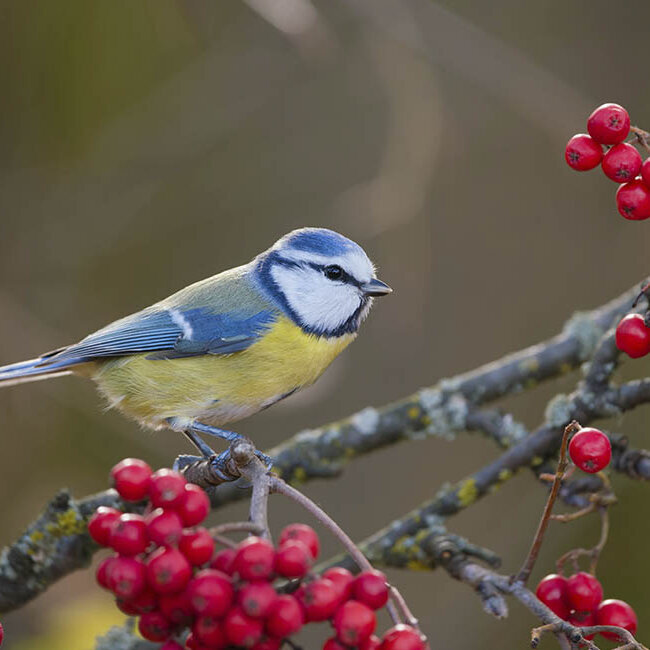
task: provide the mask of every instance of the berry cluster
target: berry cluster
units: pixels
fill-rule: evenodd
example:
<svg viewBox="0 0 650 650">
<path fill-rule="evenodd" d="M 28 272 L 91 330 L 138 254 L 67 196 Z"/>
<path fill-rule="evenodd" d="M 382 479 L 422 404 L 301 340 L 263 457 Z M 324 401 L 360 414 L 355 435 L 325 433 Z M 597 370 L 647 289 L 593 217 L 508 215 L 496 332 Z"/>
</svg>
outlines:
<svg viewBox="0 0 650 650">
<path fill-rule="evenodd" d="M 639 358 L 647 355 L 650 351 L 650 328 L 646 324 L 646 318 L 639 314 L 628 314 L 618 323 L 615 334 L 615 338 L 618 349 L 624 352 L 632 358 Z"/>
<path fill-rule="evenodd" d="M 125 501 L 149 501 L 144 515 L 122 513 L 112 508 L 100 507 L 87 524 L 91 537 L 100 544 L 112 548 L 116 553 L 100 562 L 96 576 L 99 584 L 113 593 L 119 610 L 138 618 L 138 628 L 144 639 L 164 643 L 160 650 L 183 650 L 178 640 L 190 628 L 184 647 L 193 650 L 249 648 L 255 650 L 277 650 L 308 622 L 331 621 L 334 635 L 324 643 L 323 650 L 427 650 L 426 642 L 415 628 L 400 624 L 387 631 L 381 639 L 374 635 L 376 624 L 375 611 L 385 606 L 390 595 L 385 575 L 375 570 L 364 571 L 355 577 L 344 568 L 331 568 L 318 577 L 311 570 L 321 548 L 315 530 L 303 524 L 291 524 L 282 531 L 276 548 L 269 540 L 253 536 L 215 553 L 215 542 L 209 530 L 201 526 L 209 511 L 209 499 L 200 487 L 187 483 L 181 474 L 168 469 L 152 472 L 147 464 L 137 459 L 125 459 L 110 471 L 114 487 Z M 293 593 L 280 593 L 273 582 L 277 578 L 292 581 Z"/>
<path fill-rule="evenodd" d="M 567 578 L 559 574 L 550 574 L 543 578 L 538 585 L 536 591 L 537 597 L 559 617 L 578 627 L 587 627 L 595 625 L 611 625 L 621 627 L 635 635 L 637 628 L 637 618 L 633 608 L 622 600 L 612 599 L 603 600 L 603 589 L 601 584 L 594 575 L 584 572 L 579 572 Z M 609 632 L 601 632 L 603 637 L 616 641 L 617 636 Z M 593 639 L 593 635 L 586 638 Z"/>
<path fill-rule="evenodd" d="M 583 471 L 587 473 L 596 473 L 603 470 L 610 463 L 612 452 L 610 440 L 604 433 L 597 429 L 586 427 L 581 429 L 573 435 L 569 444 L 569 454 L 573 463 Z"/>
<path fill-rule="evenodd" d="M 642 220 L 650 218 L 650 157 L 643 162 L 640 154 L 633 144 L 624 142 L 630 131 L 630 120 L 628 112 L 622 106 L 612 103 L 606 103 L 595 109 L 588 119 L 587 124 L 588 134 L 576 134 L 568 142 L 565 151 L 565 158 L 568 165 L 575 170 L 582 171 L 591 170 L 600 164 L 606 176 L 620 185 L 616 193 L 616 201 L 619 212 L 624 218 L 631 220 Z M 606 147 L 605 153 L 602 146 Z"/>
</svg>

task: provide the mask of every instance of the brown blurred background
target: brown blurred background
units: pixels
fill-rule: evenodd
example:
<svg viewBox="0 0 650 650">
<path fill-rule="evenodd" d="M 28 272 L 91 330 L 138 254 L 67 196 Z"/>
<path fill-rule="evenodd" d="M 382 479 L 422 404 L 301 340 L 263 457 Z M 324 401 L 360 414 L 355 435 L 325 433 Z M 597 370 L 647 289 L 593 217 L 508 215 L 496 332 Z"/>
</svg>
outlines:
<svg viewBox="0 0 650 650">
<path fill-rule="evenodd" d="M 596 306 L 647 276 L 650 223 L 625 222 L 615 211 L 614 186 L 599 171 L 578 175 L 565 166 L 562 149 L 570 134 L 584 130 L 586 117 L 597 104 L 613 100 L 626 106 L 637 125 L 650 128 L 650 87 L 647 81 L 648 2 L 470 0 L 255 0 L 215 3 L 200 0 L 80 1 L 41 2 L 23 0 L 0 3 L 0 363 L 20 360 L 72 341 L 193 281 L 246 261 L 293 227 L 318 224 L 339 230 L 363 244 L 396 292 L 376 306 L 359 339 L 312 389 L 237 427 L 267 447 L 296 432 L 390 400 L 555 334 L 573 310 Z M 0 455 L 0 543 L 9 543 L 62 485 L 81 495 L 106 488 L 108 467 L 126 455 L 145 457 L 154 466 L 168 465 L 185 444 L 176 434 L 146 432 L 104 407 L 91 384 L 67 377 L 0 392 L 3 449 Z M 480 437 L 462 435 L 454 443 L 434 438 L 398 446 L 358 460 L 339 481 L 311 483 L 305 488 L 359 540 L 431 496 L 445 482 L 460 478 L 496 456 L 496 448 Z M 487 618 L 473 593 L 442 574 L 391 573 L 424 623 L 434 648 L 526 648 L 533 619 L 515 603 L 505 623 Z M 3 618 L 9 650 L 83 650 L 119 616 L 86 570 L 68 578 L 24 609 Z M 621 503 L 613 512 L 613 534 L 599 568 L 607 596 L 628 599 L 640 615 L 640 640 L 650 641 L 648 489 L 615 476 Z M 525 472 L 499 491 L 449 523 L 452 529 L 502 554 L 506 571 L 514 570 L 524 555 L 545 495 Z M 553 525 L 535 579 L 550 571 L 559 552 L 596 541 L 597 521 L 586 519 L 566 527 Z M 503 403 L 532 427 L 539 423 L 548 397 L 571 388 L 577 375 Z M 647 408 L 609 424 L 643 447 L 650 446 Z M 273 500 L 272 515 L 276 528 L 300 515 L 292 506 Z M 650 364 L 644 359 L 624 367 L 625 377 L 648 375 Z M 245 516 L 242 503 L 217 514 L 219 521 Z M 328 538 L 326 552 L 339 550 Z"/>
</svg>

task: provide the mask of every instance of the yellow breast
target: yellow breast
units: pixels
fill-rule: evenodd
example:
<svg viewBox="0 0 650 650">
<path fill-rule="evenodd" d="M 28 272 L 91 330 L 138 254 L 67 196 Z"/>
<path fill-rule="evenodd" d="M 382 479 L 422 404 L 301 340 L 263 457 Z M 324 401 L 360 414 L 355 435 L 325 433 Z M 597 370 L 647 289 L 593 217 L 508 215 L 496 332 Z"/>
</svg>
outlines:
<svg viewBox="0 0 650 650">
<path fill-rule="evenodd" d="M 289 319 L 282 317 L 256 342 L 244 351 L 228 355 L 209 355 L 187 358 L 151 361 L 143 354 L 98 363 L 92 375 L 110 404 L 150 426 L 157 427 L 164 426 L 166 418 L 194 419 L 218 426 L 252 414 L 288 393 L 313 383 L 356 336 L 352 333 L 332 339 L 306 334 Z"/>
</svg>

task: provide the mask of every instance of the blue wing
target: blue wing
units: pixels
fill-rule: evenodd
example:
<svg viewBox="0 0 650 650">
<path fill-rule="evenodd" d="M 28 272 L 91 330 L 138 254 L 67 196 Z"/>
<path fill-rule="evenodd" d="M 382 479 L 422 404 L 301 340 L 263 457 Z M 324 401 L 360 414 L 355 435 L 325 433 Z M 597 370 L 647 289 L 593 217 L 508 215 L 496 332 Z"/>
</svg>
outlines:
<svg viewBox="0 0 650 650">
<path fill-rule="evenodd" d="M 244 350 L 254 343 L 276 319 L 276 314 L 270 310 L 262 310 L 251 315 L 245 312 L 213 313 L 209 308 L 202 307 L 184 310 L 177 308 L 147 310 L 120 320 L 88 336 L 77 344 L 43 355 L 36 366 L 42 369 L 61 368 L 102 358 L 150 352 L 147 358 L 153 360 L 187 357 L 210 354 L 228 354 Z"/>
</svg>

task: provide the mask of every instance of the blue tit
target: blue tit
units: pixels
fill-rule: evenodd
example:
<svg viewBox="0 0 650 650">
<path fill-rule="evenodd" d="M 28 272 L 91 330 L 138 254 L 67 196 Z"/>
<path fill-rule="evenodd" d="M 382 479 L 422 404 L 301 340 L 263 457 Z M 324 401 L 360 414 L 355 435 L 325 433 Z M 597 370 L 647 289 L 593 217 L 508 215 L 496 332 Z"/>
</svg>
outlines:
<svg viewBox="0 0 650 650">
<path fill-rule="evenodd" d="M 143 310 L 109 324 L 75 344 L 46 353 L 35 359 L 0 368 L 0 387 L 74 373 L 93 380 L 110 405 L 153 429 L 168 427 L 183 432 L 206 457 L 214 452 L 197 434 L 202 432 L 232 441 L 239 435 L 221 428 L 226 424 L 245 418 L 312 384 L 341 352 L 353 341 L 375 298 L 392 292 L 389 286 L 376 278 L 374 266 L 360 245 L 329 229 L 304 228 L 292 231 L 247 264 L 223 272 L 189 286 Z M 219 472 L 227 456 L 221 453 L 214 466 Z"/>
</svg>

